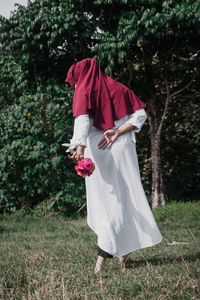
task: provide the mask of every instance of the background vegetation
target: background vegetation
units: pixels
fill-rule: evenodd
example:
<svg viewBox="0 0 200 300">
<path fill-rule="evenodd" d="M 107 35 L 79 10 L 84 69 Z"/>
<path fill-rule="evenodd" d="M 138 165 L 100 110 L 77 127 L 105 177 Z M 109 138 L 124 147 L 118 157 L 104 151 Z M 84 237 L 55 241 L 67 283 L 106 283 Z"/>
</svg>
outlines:
<svg viewBox="0 0 200 300">
<path fill-rule="evenodd" d="M 159 141 L 157 155 L 160 159 L 159 176 L 162 180 L 159 193 L 164 191 L 165 199 L 182 201 L 199 200 L 199 169 L 198 146 L 200 141 L 199 124 L 199 53 L 200 16 L 199 1 L 154 0 L 142 1 L 112 0 L 81 1 L 67 0 L 35 0 L 33 3 L 29 2 L 27 8 L 18 5 L 9 20 L 0 18 L 0 179 L 0 212 L 13 211 L 21 207 L 43 209 L 53 209 L 69 214 L 78 208 L 85 202 L 84 181 L 76 176 L 72 164 L 67 158 L 61 144 L 70 140 L 73 124 L 71 106 L 73 91 L 65 89 L 64 80 L 68 69 L 74 61 L 89 57 L 96 57 L 107 74 L 129 86 L 147 104 L 148 120 L 138 137 L 137 148 L 145 191 L 151 202 L 152 172 L 152 154 L 155 140 Z M 64 49 L 64 55 L 58 53 L 57 47 Z M 162 131 L 158 130 L 162 121 Z"/>
</svg>

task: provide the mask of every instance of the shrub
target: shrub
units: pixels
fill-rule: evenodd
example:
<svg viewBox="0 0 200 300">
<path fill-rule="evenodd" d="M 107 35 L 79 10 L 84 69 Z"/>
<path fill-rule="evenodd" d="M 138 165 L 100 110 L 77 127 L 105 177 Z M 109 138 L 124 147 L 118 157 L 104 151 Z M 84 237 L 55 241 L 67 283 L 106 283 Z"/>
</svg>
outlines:
<svg viewBox="0 0 200 300">
<path fill-rule="evenodd" d="M 60 144 L 69 141 L 72 134 L 72 114 L 71 103 L 72 95 L 70 91 L 66 91 L 63 87 L 53 84 L 48 83 L 46 87 L 39 86 L 33 94 L 26 94 L 20 97 L 14 104 L 4 107 L 1 111 L 0 140 L 0 175 L 1 179 L 0 186 L 0 211 L 11 211 L 23 207 L 32 208 L 37 204 L 45 199 L 50 199 L 55 198 L 63 208 L 74 209 L 80 205 L 86 199 L 79 196 L 83 194 L 84 186 L 84 181 L 76 176 L 72 163 L 65 154 L 65 150 Z"/>
</svg>

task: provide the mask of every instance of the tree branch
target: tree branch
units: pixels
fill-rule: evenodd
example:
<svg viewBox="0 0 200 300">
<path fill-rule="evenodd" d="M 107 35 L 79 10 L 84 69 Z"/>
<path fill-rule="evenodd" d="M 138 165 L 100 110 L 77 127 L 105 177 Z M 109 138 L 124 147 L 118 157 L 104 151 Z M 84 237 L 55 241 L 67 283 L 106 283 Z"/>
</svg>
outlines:
<svg viewBox="0 0 200 300">
<path fill-rule="evenodd" d="M 84 209 L 85 209 L 85 208 L 87 204 L 88 203 L 84 203 L 78 210 L 77 213 L 78 213 Z"/>
<path fill-rule="evenodd" d="M 129 78 L 128 83 L 128 87 L 131 88 L 131 84 L 133 77 L 133 73 L 130 63 L 130 61 L 127 61 L 129 72 Z"/>
<path fill-rule="evenodd" d="M 170 92 L 169 84 L 167 79 L 167 75 L 165 75 L 166 94 L 167 94 L 165 105 L 164 111 L 158 128 L 157 133 L 159 135 L 161 134 L 161 130 L 164 122 L 164 120 L 166 116 L 167 111 L 169 103 L 169 102 L 172 98 L 186 89 L 191 85 L 196 75 L 195 73 L 194 76 L 192 78 L 186 85 L 175 92 L 174 91 L 171 95 Z"/>
<path fill-rule="evenodd" d="M 170 95 L 169 94 L 170 99 L 174 97 L 176 95 L 180 93 L 184 90 L 188 88 L 192 83 L 196 76 L 196 74 L 194 74 L 192 78 L 186 85 L 175 92 Z"/>
<path fill-rule="evenodd" d="M 175 50 L 176 44 L 177 39 L 175 37 L 175 39 L 171 48 L 165 53 L 160 57 L 160 61 L 164 59 L 166 57 L 172 52 L 173 52 L 174 48 Z"/>
<path fill-rule="evenodd" d="M 170 98 L 169 91 L 169 86 L 167 78 L 167 74 L 166 76 L 166 78 L 165 82 L 167 95 L 165 105 L 163 114 L 160 122 L 159 125 L 157 132 L 158 136 L 159 135 L 161 134 L 161 130 L 164 122 L 164 120 L 166 116 L 167 111 Z"/>
</svg>

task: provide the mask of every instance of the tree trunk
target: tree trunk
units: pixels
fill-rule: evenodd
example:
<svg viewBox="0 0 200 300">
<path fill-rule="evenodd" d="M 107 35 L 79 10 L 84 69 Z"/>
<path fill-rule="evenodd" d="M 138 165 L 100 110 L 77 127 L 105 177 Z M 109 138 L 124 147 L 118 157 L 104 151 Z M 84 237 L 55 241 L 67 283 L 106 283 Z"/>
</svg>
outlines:
<svg viewBox="0 0 200 300">
<path fill-rule="evenodd" d="M 155 135 L 151 133 L 151 149 L 152 169 L 152 208 L 156 208 L 160 205 L 164 206 L 165 204 L 165 196 L 164 189 L 165 191 L 164 185 L 161 160 L 160 140 L 160 136 L 156 134 Z"/>
<path fill-rule="evenodd" d="M 149 121 L 151 138 L 151 149 L 152 171 L 152 208 L 158 207 L 159 205 L 164 206 L 167 198 L 165 191 L 165 187 L 163 177 L 161 157 L 161 151 L 160 147 L 161 141 L 161 132 L 168 108 L 169 104 L 169 101 L 189 87 L 193 83 L 195 78 L 197 75 L 197 68 L 196 73 L 193 69 L 193 75 L 187 83 L 183 86 L 183 82 L 179 83 L 179 89 L 176 83 L 170 84 L 167 74 L 167 69 L 163 69 L 163 64 L 160 60 L 159 71 L 162 81 L 160 85 L 160 90 L 158 94 L 158 92 L 155 87 L 154 76 L 155 72 L 158 72 L 158 69 L 153 67 L 152 61 L 153 59 L 152 53 L 150 53 L 149 49 L 142 49 L 143 58 L 145 67 L 145 71 L 144 73 L 147 80 L 147 84 L 146 88 L 148 92 L 149 98 L 148 104 L 147 115 Z M 163 109 L 163 113 L 159 116 L 157 107 L 159 103 L 157 98 L 159 94 L 161 95 L 165 94 L 165 103 Z M 163 84 L 165 88 L 163 89 Z"/>
<path fill-rule="evenodd" d="M 164 194 L 165 189 L 162 170 L 161 155 L 160 143 L 161 141 L 161 131 L 166 111 L 168 103 L 168 97 L 167 99 L 163 115 L 159 124 L 158 120 L 159 120 L 157 105 L 158 105 L 157 98 L 157 93 L 153 79 L 154 75 L 152 63 L 152 56 L 148 50 L 143 49 L 143 54 L 145 66 L 145 76 L 148 80 L 148 91 L 149 99 L 148 103 L 147 116 L 149 121 L 151 138 L 151 150 L 152 172 L 152 208 L 156 208 L 160 205 L 164 206 L 166 201 L 165 196 L 165 192 Z"/>
<path fill-rule="evenodd" d="M 162 168 L 161 155 L 161 150 L 160 146 L 161 138 L 161 132 L 159 129 L 158 119 L 156 109 L 156 100 L 155 102 L 156 96 L 149 101 L 148 111 L 147 113 L 150 127 L 151 141 L 151 149 L 152 171 L 152 208 L 155 208 L 159 206 L 164 206 L 166 201 L 165 188 L 164 184 Z"/>
</svg>

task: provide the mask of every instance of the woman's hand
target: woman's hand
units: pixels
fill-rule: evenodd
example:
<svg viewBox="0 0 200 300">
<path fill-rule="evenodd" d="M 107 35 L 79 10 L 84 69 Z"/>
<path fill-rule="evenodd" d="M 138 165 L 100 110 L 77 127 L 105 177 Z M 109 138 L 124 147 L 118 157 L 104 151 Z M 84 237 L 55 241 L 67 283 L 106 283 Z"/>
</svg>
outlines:
<svg viewBox="0 0 200 300">
<path fill-rule="evenodd" d="M 74 154 L 70 156 L 69 154 L 68 157 L 68 158 L 72 160 L 76 163 L 79 163 L 77 162 L 84 158 L 84 156 L 85 146 L 83 146 L 79 145 L 77 148 L 77 149 Z"/>
<path fill-rule="evenodd" d="M 104 132 L 104 136 L 100 141 L 98 144 L 100 150 L 101 149 L 109 148 L 113 143 L 119 136 L 120 135 L 117 129 L 110 129 Z"/>
<path fill-rule="evenodd" d="M 104 132 L 104 136 L 100 141 L 98 144 L 98 145 L 100 149 L 104 149 L 110 147 L 113 143 L 119 136 L 124 134 L 135 129 L 137 129 L 137 127 L 131 124 L 127 123 L 123 124 L 119 127 L 116 129 L 111 129 L 107 130 Z"/>
</svg>

